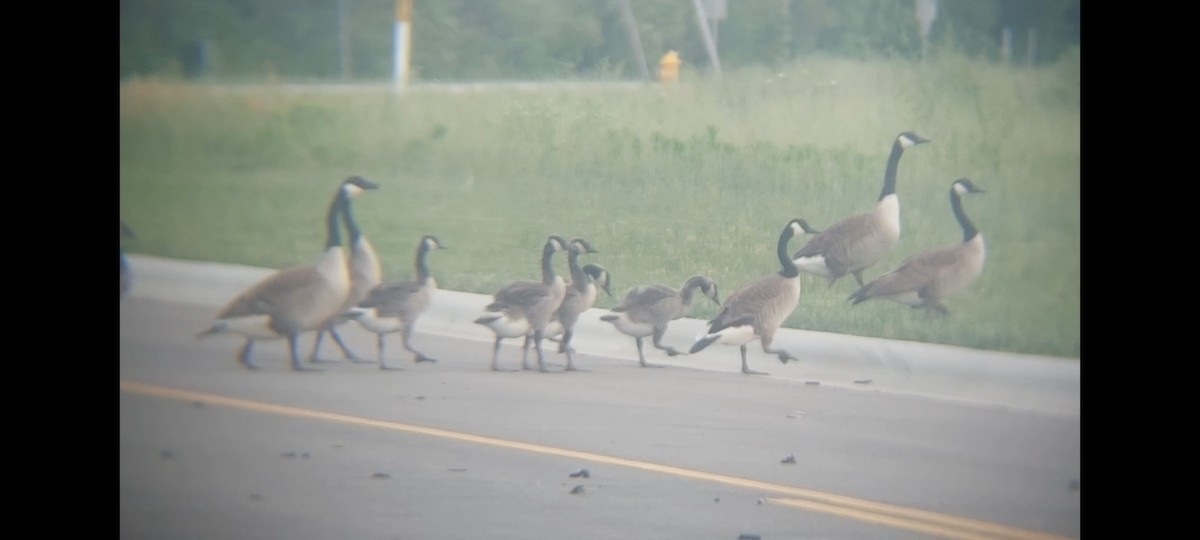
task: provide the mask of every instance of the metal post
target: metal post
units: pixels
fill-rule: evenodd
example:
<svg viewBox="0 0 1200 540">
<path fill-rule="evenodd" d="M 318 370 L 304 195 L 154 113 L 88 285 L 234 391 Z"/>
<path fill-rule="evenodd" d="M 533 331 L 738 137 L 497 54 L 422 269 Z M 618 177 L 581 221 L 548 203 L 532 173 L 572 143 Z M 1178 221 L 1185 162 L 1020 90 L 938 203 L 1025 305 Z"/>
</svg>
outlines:
<svg viewBox="0 0 1200 540">
<path fill-rule="evenodd" d="M 700 0 L 693 0 L 693 3 L 699 26 L 710 61 L 717 75 L 721 74 L 719 59 L 717 53 L 715 44 L 709 31 L 708 22 L 708 18 Z"/>
<path fill-rule="evenodd" d="M 713 18 L 710 18 L 710 31 L 714 45 L 714 49 L 719 50 L 719 25 L 717 19 Z"/>
<path fill-rule="evenodd" d="M 916 18 L 918 22 L 921 36 L 921 59 L 924 60 L 928 52 L 928 41 L 932 25 L 937 18 L 938 4 L 938 0 L 917 0 L 916 5 Z"/>
<path fill-rule="evenodd" d="M 650 77 L 644 51 L 630 1 L 631 0 L 621 0 L 619 3 L 622 11 L 622 15 L 626 25 L 634 55 L 638 62 L 642 77 L 644 82 L 649 82 Z"/>
<path fill-rule="evenodd" d="M 407 87 L 408 81 L 409 62 L 411 39 L 411 22 L 412 0 L 397 0 L 396 7 L 394 33 L 394 49 L 393 82 L 395 91 L 401 91 Z"/>
</svg>

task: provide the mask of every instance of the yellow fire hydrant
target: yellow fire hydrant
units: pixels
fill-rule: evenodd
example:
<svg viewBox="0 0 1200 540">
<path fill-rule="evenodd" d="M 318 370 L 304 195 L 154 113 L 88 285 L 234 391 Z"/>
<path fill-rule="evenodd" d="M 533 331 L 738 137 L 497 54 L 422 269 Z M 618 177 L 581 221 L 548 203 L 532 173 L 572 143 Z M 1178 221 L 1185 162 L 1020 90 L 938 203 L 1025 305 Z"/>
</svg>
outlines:
<svg viewBox="0 0 1200 540">
<path fill-rule="evenodd" d="M 675 50 L 670 50 L 660 59 L 660 82 L 665 83 L 674 83 L 678 81 L 679 67 L 682 62 L 678 54 Z"/>
</svg>

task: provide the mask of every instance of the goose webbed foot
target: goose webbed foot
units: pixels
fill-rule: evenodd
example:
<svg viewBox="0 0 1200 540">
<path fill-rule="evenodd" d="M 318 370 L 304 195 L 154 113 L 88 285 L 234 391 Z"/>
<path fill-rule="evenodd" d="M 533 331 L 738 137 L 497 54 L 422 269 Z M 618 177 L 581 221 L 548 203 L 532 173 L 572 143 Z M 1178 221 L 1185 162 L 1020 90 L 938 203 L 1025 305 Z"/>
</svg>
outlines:
<svg viewBox="0 0 1200 540">
<path fill-rule="evenodd" d="M 417 353 L 416 358 L 415 356 L 414 362 L 419 363 L 427 362 L 432 363 L 437 362 L 437 359 L 427 356 L 423 354 Z"/>
<path fill-rule="evenodd" d="M 769 375 L 769 373 L 761 371 L 754 370 L 749 368 L 746 355 L 748 350 L 744 344 L 740 348 L 742 363 L 741 370 L 743 374 L 756 375 Z"/>
<path fill-rule="evenodd" d="M 297 372 L 319 372 L 324 370 L 305 365 L 300 360 L 297 344 L 298 334 L 293 333 L 288 336 L 288 346 L 291 359 L 291 363 L 292 371 Z"/>
</svg>

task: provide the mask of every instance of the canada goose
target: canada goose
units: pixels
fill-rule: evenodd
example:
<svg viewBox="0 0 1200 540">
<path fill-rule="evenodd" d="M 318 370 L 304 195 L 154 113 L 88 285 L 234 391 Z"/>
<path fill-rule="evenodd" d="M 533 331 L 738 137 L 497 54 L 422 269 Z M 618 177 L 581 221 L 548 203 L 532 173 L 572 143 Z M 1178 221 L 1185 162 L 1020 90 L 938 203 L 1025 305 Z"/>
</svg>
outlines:
<svg viewBox="0 0 1200 540">
<path fill-rule="evenodd" d="M 349 260 L 348 261 L 351 284 L 351 291 L 344 308 L 348 310 L 356 305 L 366 297 L 369 291 L 381 282 L 382 269 L 380 261 L 372 245 L 362 233 L 354 217 L 349 203 L 342 215 L 342 219 L 348 231 Z M 340 313 L 329 321 L 323 329 L 317 331 L 309 361 L 314 363 L 331 362 L 319 357 L 319 351 L 324 333 L 329 333 L 342 351 L 345 358 L 353 362 L 371 362 L 360 357 L 348 348 L 336 331 L 336 327 L 346 323 L 349 319 L 345 313 Z M 364 189 L 374 190 L 379 188 L 379 184 L 366 180 L 359 176 L 351 176 L 344 181 L 354 182 Z"/>
<path fill-rule="evenodd" d="M 688 278 L 678 290 L 660 284 L 637 287 L 629 290 L 619 305 L 610 309 L 613 313 L 602 315 L 600 320 L 612 323 L 617 330 L 635 338 L 641 367 L 664 367 L 657 364 L 648 364 L 644 357 L 643 346 L 643 337 L 653 336 L 653 346 L 667 352 L 670 357 L 685 353 L 661 342 L 670 321 L 686 316 L 692 307 L 695 290 L 699 290 L 716 304 L 720 305 L 717 284 L 709 276 L 695 275 Z"/>
<path fill-rule="evenodd" d="M 981 274 L 985 257 L 984 238 L 967 216 L 962 206 L 962 196 L 969 193 L 985 193 L 967 178 L 960 178 L 952 183 L 950 190 L 950 201 L 953 212 L 963 231 L 963 242 L 951 246 L 929 249 L 912 255 L 905 259 L 898 268 L 881 276 L 857 290 L 848 298 L 854 305 L 873 298 L 885 298 L 917 308 L 924 308 L 929 315 L 934 311 L 946 316 L 949 312 L 941 302 L 948 296 L 961 291 L 973 283 Z"/>
<path fill-rule="evenodd" d="M 749 369 L 746 357 L 747 343 L 760 338 L 764 352 L 777 355 L 783 364 L 790 360 L 799 360 L 783 349 L 772 349 L 771 345 L 775 333 L 781 324 L 797 308 L 800 292 L 799 270 L 787 252 L 789 239 L 809 231 L 803 219 L 792 219 L 784 229 L 778 239 L 777 252 L 781 267 L 780 271 L 747 284 L 729 296 L 720 311 L 710 322 L 707 332 L 695 341 L 689 352 L 696 353 L 714 342 L 740 345 L 743 374 L 768 374 Z"/>
<path fill-rule="evenodd" d="M 579 314 L 586 310 L 594 302 L 596 291 L 591 278 L 579 264 L 578 258 L 581 254 L 598 253 L 585 239 L 575 237 L 568 241 L 568 271 L 570 278 L 565 281 L 566 288 L 563 301 L 553 315 L 543 332 L 543 338 L 559 342 L 559 353 L 566 352 L 568 357 L 568 370 L 574 370 L 571 354 L 574 350 L 569 348 L 569 338 L 565 330 L 572 330 Z M 568 343 L 564 344 L 562 339 L 556 339 L 557 335 L 566 338 Z"/>
<path fill-rule="evenodd" d="M 132 273 L 127 261 L 123 248 L 120 248 L 120 298 L 124 299 L 132 285 Z M 121 237 L 128 237 L 133 238 L 135 235 L 131 228 L 122 220 L 120 222 L 120 233 Z"/>
<path fill-rule="evenodd" d="M 415 278 L 411 280 L 394 281 L 381 283 L 371 290 L 359 304 L 348 311 L 347 316 L 357 321 L 366 329 L 377 334 L 378 361 L 380 369 L 403 369 L 398 367 L 393 368 L 386 365 L 383 353 L 385 338 L 388 333 L 402 332 L 403 347 L 415 355 L 414 362 L 437 362 L 435 359 L 415 350 L 409 342 L 417 319 L 428 308 L 437 285 L 436 281 L 429 271 L 426 260 L 428 252 L 447 248 L 433 235 L 424 235 L 418 244 L 415 257 Z"/>
<path fill-rule="evenodd" d="M 568 362 L 565 371 L 574 371 L 573 358 L 574 349 L 568 344 L 573 333 L 573 327 L 579 315 L 594 303 L 596 292 L 593 279 L 604 279 L 607 291 L 608 272 L 598 265 L 591 264 L 581 267 L 578 263 L 578 255 L 588 253 L 599 253 L 585 239 L 576 237 L 567 242 L 568 262 L 568 271 L 573 279 L 565 281 L 564 297 L 541 333 L 543 338 L 559 342 L 558 352 L 566 354 Z M 523 364 L 533 335 L 533 329 L 531 325 L 526 335 L 523 345 Z M 569 336 L 564 330 L 570 330 Z"/>
<path fill-rule="evenodd" d="M 288 268 L 270 275 L 233 299 L 218 313 L 217 318 L 210 328 L 200 333 L 198 338 L 220 333 L 236 333 L 246 337 L 246 341 L 238 356 L 239 362 L 248 369 L 257 369 L 250 359 L 254 340 L 287 338 L 292 370 L 297 371 L 320 371 L 301 364 L 297 349 L 297 340 L 300 333 L 321 328 L 332 316 L 340 312 L 350 291 L 350 279 L 338 221 L 338 215 L 348 207 L 350 199 L 365 187 L 362 182 L 347 181 L 340 184 L 326 215 L 327 239 L 324 252 L 315 264 Z"/>
<path fill-rule="evenodd" d="M 589 292 L 584 293 L 574 286 L 575 281 L 566 281 L 566 295 L 563 300 L 565 305 L 570 298 L 581 295 L 592 298 L 591 303 L 594 304 L 594 298 L 597 294 L 595 288 L 598 284 L 611 298 L 611 275 L 606 268 L 598 264 L 590 263 L 582 266 L 581 271 L 587 278 L 587 287 Z M 560 343 L 559 352 L 565 352 L 562 343 L 563 328 L 560 316 L 563 310 L 562 305 L 545 329 L 543 338 Z M 590 305 L 583 310 L 590 309 Z"/>
<path fill-rule="evenodd" d="M 573 278 L 567 287 L 565 296 L 562 303 L 544 332 L 544 337 L 559 342 L 558 352 L 567 354 L 567 371 L 574 371 L 573 358 L 574 350 L 570 343 L 574 333 L 574 327 L 580 316 L 594 305 L 597 294 L 597 284 L 611 297 L 610 285 L 611 276 L 605 268 L 599 265 L 590 263 L 578 269 L 578 275 L 576 276 L 577 263 L 572 266 Z M 555 337 L 561 334 L 561 338 Z"/>
<path fill-rule="evenodd" d="M 893 144 L 886 168 L 883 187 L 879 199 L 872 211 L 848 216 L 830 226 L 809 241 L 792 257 L 799 270 L 829 278 L 829 288 L 841 277 L 848 273 L 853 274 L 859 286 L 863 286 L 862 271 L 878 262 L 894 248 L 900 234 L 899 201 L 895 189 L 897 165 L 906 148 L 931 141 L 909 131 L 898 134 Z"/>
<path fill-rule="evenodd" d="M 565 296 L 565 280 L 553 272 L 552 257 L 555 252 L 567 250 L 569 245 L 561 236 L 550 235 L 544 245 L 541 261 L 542 281 L 516 281 L 502 288 L 495 293 L 492 303 L 485 307 L 485 314 L 474 321 L 491 329 L 496 334 L 491 365 L 493 371 L 499 371 L 497 359 L 501 342 L 504 338 L 527 337 L 523 346 L 522 369 L 529 369 L 527 358 L 530 333 L 537 352 L 539 369 L 546 372 L 541 342 L 544 330 Z"/>
</svg>

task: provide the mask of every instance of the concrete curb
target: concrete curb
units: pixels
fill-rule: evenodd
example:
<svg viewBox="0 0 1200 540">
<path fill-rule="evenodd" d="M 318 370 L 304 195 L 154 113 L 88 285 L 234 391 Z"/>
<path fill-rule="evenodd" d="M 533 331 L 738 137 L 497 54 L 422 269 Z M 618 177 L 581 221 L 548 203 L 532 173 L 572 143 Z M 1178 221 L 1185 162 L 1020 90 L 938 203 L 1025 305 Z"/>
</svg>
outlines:
<svg viewBox="0 0 1200 540">
<path fill-rule="evenodd" d="M 1076 416 L 1080 414 L 1080 359 L 1013 354 L 951 346 L 781 328 L 774 341 L 801 359 L 800 363 L 779 364 L 774 356 L 765 355 L 756 341 L 750 345 L 748 359 L 752 368 L 769 371 L 774 378 L 862 390 L 894 392 L 1051 414 Z M 211 306 L 215 311 L 229 299 L 275 270 L 239 265 L 186 261 L 142 255 L 126 255 L 135 276 L 131 296 Z M 430 309 L 417 324 L 420 332 L 491 343 L 495 337 L 485 328 L 472 322 L 492 297 L 440 289 Z M 638 361 L 635 341 L 599 319 L 607 310 L 594 308 L 580 317 L 573 342 L 578 355 L 596 355 Z M 669 357 L 646 342 L 646 361 L 672 366 L 741 374 L 737 347 L 714 346 L 693 355 Z M 705 320 L 683 318 L 672 322 L 664 341 L 684 350 L 705 327 Z M 502 351 L 502 362 L 520 357 Z"/>
</svg>

